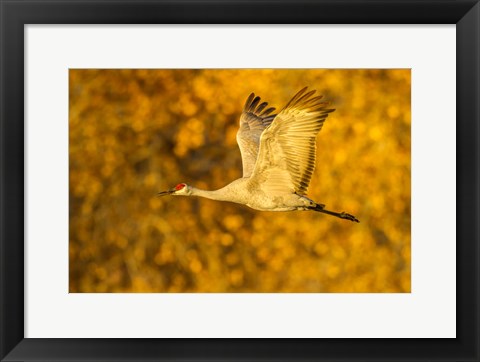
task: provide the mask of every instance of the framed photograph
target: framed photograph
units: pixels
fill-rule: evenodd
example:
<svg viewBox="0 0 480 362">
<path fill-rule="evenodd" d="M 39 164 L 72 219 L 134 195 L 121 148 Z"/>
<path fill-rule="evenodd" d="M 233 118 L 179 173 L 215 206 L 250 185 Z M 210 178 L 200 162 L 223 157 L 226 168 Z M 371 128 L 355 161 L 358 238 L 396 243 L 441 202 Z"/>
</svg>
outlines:
<svg viewBox="0 0 480 362">
<path fill-rule="evenodd" d="M 480 6 L 477 1 L 352 1 L 193 2 L 144 1 L 2 1 L 1 78 L 1 354 L 1 361 L 60 360 L 398 360 L 479 361 L 478 252 L 479 29 Z"/>
</svg>

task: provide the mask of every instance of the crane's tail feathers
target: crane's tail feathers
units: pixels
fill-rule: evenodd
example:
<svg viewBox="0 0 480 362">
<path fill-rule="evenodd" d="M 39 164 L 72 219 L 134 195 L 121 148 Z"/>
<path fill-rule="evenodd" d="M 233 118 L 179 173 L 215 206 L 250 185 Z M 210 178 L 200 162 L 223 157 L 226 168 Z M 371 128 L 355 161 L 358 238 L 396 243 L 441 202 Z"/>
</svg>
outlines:
<svg viewBox="0 0 480 362">
<path fill-rule="evenodd" d="M 313 206 L 309 208 L 310 210 L 319 212 L 334 216 L 340 218 L 348 220 L 359 223 L 359 220 L 354 216 L 350 214 L 343 212 L 340 213 L 331 211 L 324 209 L 325 205 L 321 204 L 316 204 L 316 206 Z"/>
</svg>

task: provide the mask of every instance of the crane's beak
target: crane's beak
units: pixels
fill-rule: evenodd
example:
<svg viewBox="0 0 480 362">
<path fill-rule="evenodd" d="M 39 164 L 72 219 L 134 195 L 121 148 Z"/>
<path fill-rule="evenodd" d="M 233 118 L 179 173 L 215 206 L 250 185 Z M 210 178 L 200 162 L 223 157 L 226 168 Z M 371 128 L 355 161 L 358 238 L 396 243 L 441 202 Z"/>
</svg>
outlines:
<svg viewBox="0 0 480 362">
<path fill-rule="evenodd" d="M 164 191 L 157 193 L 157 195 L 158 197 L 163 196 L 170 195 L 174 193 L 175 193 L 176 190 L 174 189 L 169 189 L 171 190 Z"/>
</svg>

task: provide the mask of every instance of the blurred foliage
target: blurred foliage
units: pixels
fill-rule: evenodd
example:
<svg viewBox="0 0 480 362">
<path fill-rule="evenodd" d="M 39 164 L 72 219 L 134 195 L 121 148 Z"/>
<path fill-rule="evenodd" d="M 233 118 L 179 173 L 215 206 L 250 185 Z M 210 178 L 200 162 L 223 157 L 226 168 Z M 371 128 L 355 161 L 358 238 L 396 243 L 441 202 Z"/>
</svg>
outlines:
<svg viewBox="0 0 480 362">
<path fill-rule="evenodd" d="M 411 292 L 410 223 L 410 70 L 78 70 L 69 71 L 70 213 L 70 292 Z M 331 210 L 351 212 L 361 220 L 358 224 L 313 212 L 259 212 L 242 205 L 191 197 L 155 197 L 156 193 L 170 188 L 182 182 L 206 189 L 217 189 L 241 176 L 241 159 L 235 137 L 242 107 L 248 95 L 253 91 L 279 110 L 303 85 L 316 89 L 332 102 L 336 111 L 329 116 L 317 140 L 317 166 L 307 195 Z"/>
</svg>

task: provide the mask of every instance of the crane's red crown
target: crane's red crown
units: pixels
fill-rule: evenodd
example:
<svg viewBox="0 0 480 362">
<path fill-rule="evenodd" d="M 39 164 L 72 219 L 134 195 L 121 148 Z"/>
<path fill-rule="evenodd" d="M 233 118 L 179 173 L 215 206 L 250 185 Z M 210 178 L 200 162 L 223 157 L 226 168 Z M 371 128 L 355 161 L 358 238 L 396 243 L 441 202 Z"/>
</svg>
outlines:
<svg viewBox="0 0 480 362">
<path fill-rule="evenodd" d="M 175 190 L 179 191 L 179 190 L 183 189 L 186 185 L 185 183 L 180 183 L 182 184 L 179 184 L 175 186 Z"/>
</svg>

